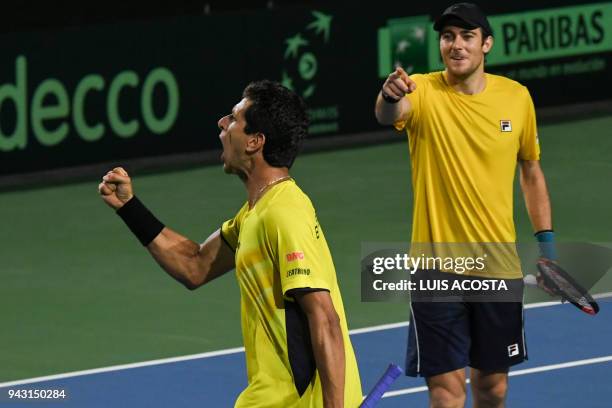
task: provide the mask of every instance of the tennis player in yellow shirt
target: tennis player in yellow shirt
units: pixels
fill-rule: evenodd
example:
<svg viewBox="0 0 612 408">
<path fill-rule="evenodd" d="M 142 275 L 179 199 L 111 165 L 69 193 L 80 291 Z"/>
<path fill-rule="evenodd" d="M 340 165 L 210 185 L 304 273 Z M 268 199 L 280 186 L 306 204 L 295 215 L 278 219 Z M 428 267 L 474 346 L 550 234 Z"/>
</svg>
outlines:
<svg viewBox="0 0 612 408">
<path fill-rule="evenodd" d="M 239 103 L 218 122 L 223 153 L 224 172 L 238 175 L 244 183 L 248 198 L 237 214 L 199 244 L 164 226 L 134 195 L 129 175 L 121 168 L 116 168 L 106 174 L 99 186 L 100 197 L 115 210 L 163 269 L 189 289 L 195 289 L 235 268 L 241 294 L 241 322 L 246 355 L 248 386 L 239 396 L 235 406 L 241 408 L 284 408 L 357 407 L 362 401 L 361 385 L 354 352 L 349 338 L 346 317 L 331 255 L 312 203 L 288 174 L 307 132 L 308 122 L 304 104 L 296 94 L 273 81 L 258 81 L 247 86 Z"/>
<path fill-rule="evenodd" d="M 401 67 L 388 76 L 376 101 L 375 113 L 379 123 L 391 125 L 408 133 L 414 197 L 412 243 L 514 243 L 516 238 L 513 217 L 513 183 L 517 161 L 520 169 L 520 180 L 529 216 L 538 240 L 549 242 L 553 239 L 550 203 L 544 176 L 541 167 L 534 106 L 527 88 L 510 79 L 485 73 L 485 56 L 493 47 L 493 34 L 486 16 L 474 3 L 458 3 L 447 8 L 433 25 L 439 36 L 440 51 L 445 67 L 444 71 L 409 76 Z M 432 407 L 463 407 L 466 399 L 466 367 L 471 367 L 470 379 L 475 407 L 503 407 L 507 391 L 507 375 L 509 367 L 527 358 L 523 329 L 523 310 L 521 302 L 454 302 L 432 303 L 413 302 L 409 335 L 406 374 L 426 377 Z M 514 280 L 522 287 L 522 274 L 519 266 L 499 277 Z"/>
</svg>

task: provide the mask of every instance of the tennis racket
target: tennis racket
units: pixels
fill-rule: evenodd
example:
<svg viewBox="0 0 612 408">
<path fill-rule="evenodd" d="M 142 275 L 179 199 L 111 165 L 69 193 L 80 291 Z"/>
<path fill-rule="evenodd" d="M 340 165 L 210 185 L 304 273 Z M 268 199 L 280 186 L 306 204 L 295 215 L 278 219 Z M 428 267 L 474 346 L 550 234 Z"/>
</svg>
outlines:
<svg viewBox="0 0 612 408">
<path fill-rule="evenodd" d="M 372 389 L 365 398 L 359 408 L 370 408 L 375 407 L 382 397 L 387 390 L 391 385 L 403 372 L 401 368 L 394 364 L 390 364 L 383 375 Z"/>
<path fill-rule="evenodd" d="M 538 259 L 537 267 L 540 272 L 536 278 L 538 283 L 546 288 L 553 294 L 561 297 L 562 301 L 568 301 L 587 314 L 594 315 L 598 313 L 599 307 L 597 303 L 587 291 L 563 269 L 557 264 L 545 258 Z"/>
</svg>

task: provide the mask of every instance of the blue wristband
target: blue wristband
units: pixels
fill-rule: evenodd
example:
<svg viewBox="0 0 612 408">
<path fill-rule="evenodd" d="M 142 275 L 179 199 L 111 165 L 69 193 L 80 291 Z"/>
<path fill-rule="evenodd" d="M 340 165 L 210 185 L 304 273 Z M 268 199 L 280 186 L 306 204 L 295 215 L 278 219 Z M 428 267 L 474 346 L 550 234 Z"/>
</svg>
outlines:
<svg viewBox="0 0 612 408">
<path fill-rule="evenodd" d="M 553 230 L 542 230 L 534 234 L 539 244 L 540 256 L 554 261 L 558 258 L 555 244 L 554 239 L 555 235 Z"/>
</svg>

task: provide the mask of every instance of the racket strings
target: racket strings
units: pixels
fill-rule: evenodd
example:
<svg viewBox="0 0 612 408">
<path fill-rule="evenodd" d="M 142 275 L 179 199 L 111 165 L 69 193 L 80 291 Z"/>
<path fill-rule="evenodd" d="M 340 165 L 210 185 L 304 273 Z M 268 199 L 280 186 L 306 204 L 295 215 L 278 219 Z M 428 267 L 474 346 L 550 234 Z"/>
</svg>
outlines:
<svg viewBox="0 0 612 408">
<path fill-rule="evenodd" d="M 574 283 L 570 281 L 564 276 L 553 269 L 548 267 L 546 268 L 542 268 L 541 273 L 548 281 L 553 283 L 553 291 L 562 297 L 562 301 L 568 301 L 578 305 L 586 311 L 590 311 L 594 309 L 590 301 L 584 293 L 576 287 Z"/>
<path fill-rule="evenodd" d="M 573 300 L 577 301 L 581 300 L 586 301 L 582 293 L 575 287 L 573 283 L 569 282 L 565 277 L 554 271 L 548 268 L 548 276 L 554 283 L 561 295 L 565 297 L 568 297 Z"/>
</svg>

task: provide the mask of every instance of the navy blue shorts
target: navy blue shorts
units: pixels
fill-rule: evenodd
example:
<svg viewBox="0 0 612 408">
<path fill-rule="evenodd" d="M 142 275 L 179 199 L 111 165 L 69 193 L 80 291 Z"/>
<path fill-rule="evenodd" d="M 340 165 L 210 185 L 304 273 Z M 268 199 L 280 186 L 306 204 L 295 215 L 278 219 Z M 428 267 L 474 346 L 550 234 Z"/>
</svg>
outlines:
<svg viewBox="0 0 612 408">
<path fill-rule="evenodd" d="M 504 370 L 527 359 L 527 353 L 524 334 L 522 303 L 512 302 L 412 302 L 405 375 L 429 377 L 469 366 L 480 370 Z"/>
</svg>

